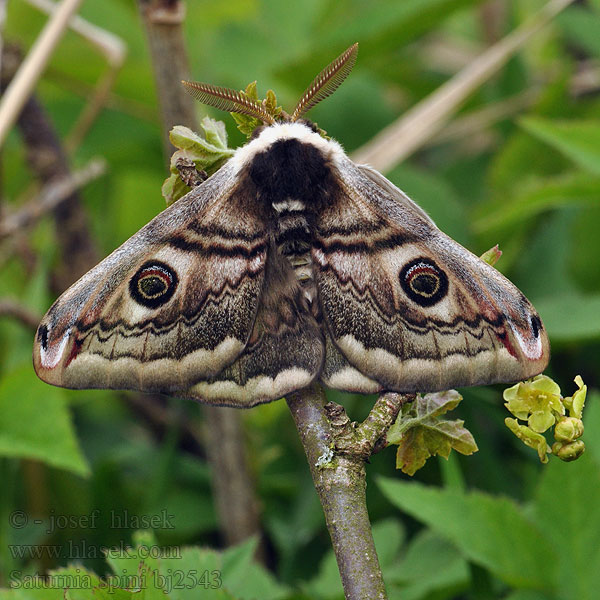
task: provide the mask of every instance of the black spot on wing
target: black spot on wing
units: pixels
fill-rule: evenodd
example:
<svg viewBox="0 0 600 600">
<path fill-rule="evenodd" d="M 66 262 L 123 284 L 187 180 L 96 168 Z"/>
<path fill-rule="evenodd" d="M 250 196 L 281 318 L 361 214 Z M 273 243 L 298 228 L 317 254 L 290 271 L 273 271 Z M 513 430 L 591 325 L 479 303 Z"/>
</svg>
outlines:
<svg viewBox="0 0 600 600">
<path fill-rule="evenodd" d="M 45 325 L 40 325 L 37 332 L 37 339 L 43 349 L 43 350 L 47 350 L 48 344 L 48 327 Z"/>
<path fill-rule="evenodd" d="M 531 316 L 530 321 L 532 329 L 533 334 L 536 339 L 540 336 L 540 332 L 543 328 L 543 326 L 539 317 L 537 314 Z"/>
</svg>

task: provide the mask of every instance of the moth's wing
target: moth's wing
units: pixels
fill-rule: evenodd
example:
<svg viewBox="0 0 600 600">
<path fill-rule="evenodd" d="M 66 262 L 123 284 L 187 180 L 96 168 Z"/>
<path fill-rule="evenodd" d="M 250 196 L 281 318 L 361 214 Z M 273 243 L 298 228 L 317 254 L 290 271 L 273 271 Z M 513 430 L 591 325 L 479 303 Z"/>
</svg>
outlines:
<svg viewBox="0 0 600 600">
<path fill-rule="evenodd" d="M 322 379 L 329 386 L 352 391 L 375 391 L 379 388 L 404 392 L 430 392 L 462 386 L 521 380 L 542 372 L 549 360 L 549 343 L 540 319 L 533 307 L 520 291 L 496 270 L 441 232 L 418 206 L 380 174 L 367 167 L 357 166 L 347 158 L 336 170 L 337 189 L 319 216 L 313 258 L 319 299 L 327 331 L 335 348 L 326 359 Z"/>
<path fill-rule="evenodd" d="M 215 175 L 164 211 L 65 292 L 50 309 L 39 326 L 34 347 L 34 368 L 42 380 L 62 387 L 132 389 L 176 394 L 207 378 L 214 377 L 235 361 L 245 348 L 254 326 L 264 282 L 268 242 L 267 222 L 252 196 L 252 189 L 240 184 L 234 176 L 233 166 L 225 165 Z"/>
<path fill-rule="evenodd" d="M 279 252 L 272 244 L 268 253 L 264 288 L 258 313 L 251 336 L 244 351 L 234 362 L 215 377 L 199 382 L 181 395 L 203 401 L 209 398 L 212 403 L 245 407 L 281 398 L 290 393 L 309 385 L 321 373 L 325 352 L 322 331 L 310 309 L 305 296 L 287 260 Z"/>
</svg>

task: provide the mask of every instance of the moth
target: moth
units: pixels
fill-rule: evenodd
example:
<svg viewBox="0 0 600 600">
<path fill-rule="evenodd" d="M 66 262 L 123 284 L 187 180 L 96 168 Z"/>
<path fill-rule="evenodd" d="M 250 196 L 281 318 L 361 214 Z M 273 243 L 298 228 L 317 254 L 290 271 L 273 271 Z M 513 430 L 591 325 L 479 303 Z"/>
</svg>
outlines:
<svg viewBox="0 0 600 600">
<path fill-rule="evenodd" d="M 318 380 L 330 388 L 367 394 L 384 391 L 431 392 L 461 386 L 518 381 L 540 373 L 549 361 L 549 341 L 539 316 L 524 295 L 496 270 L 441 232 L 423 210 L 375 169 L 352 162 L 337 142 L 326 138 L 302 115 L 341 85 L 356 61 L 357 43 L 326 67 L 305 91 L 291 115 L 274 116 L 263 104 L 229 89 L 198 83 L 187 84 L 200 101 L 225 110 L 253 116 L 263 123 L 216 173 L 170 206 L 67 290 L 52 306 L 37 329 L 32 360 L 38 377 L 51 384 L 71 388 L 133 389 L 195 399 L 209 404 L 247 407 L 279 399 Z"/>
</svg>

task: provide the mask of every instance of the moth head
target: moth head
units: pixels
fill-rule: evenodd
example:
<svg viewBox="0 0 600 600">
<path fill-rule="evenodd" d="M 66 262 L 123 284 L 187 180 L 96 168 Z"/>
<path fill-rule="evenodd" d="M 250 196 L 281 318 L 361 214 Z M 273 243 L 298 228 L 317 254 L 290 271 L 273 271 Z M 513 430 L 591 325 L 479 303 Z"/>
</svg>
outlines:
<svg viewBox="0 0 600 600">
<path fill-rule="evenodd" d="M 318 74 L 304 92 L 291 115 L 283 111 L 277 116 L 268 110 L 266 103 L 252 99 L 241 93 L 231 89 L 198 82 L 181 81 L 187 90 L 198 100 L 202 103 L 226 111 L 251 116 L 261 121 L 266 125 L 273 125 L 278 120 L 282 120 L 294 122 L 300 119 L 304 114 L 318 103 L 332 94 L 341 84 L 349 74 L 355 64 L 358 50 L 358 43 L 355 43 L 333 61 Z"/>
</svg>

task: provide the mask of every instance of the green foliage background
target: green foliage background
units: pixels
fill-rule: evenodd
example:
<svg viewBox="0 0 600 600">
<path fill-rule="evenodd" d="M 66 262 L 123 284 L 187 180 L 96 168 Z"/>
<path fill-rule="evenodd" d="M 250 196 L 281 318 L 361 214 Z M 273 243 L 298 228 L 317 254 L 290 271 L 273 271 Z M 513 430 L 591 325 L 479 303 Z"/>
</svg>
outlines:
<svg viewBox="0 0 600 600">
<path fill-rule="evenodd" d="M 505 254 L 497 266 L 527 294 L 539 311 L 550 334 L 553 356 L 548 372 L 569 396 L 574 390 L 573 377 L 580 373 L 591 390 L 586 408 L 586 454 L 578 463 L 541 466 L 534 451 L 522 446 L 505 427 L 500 387 L 467 389 L 458 412 L 481 448 L 474 457 L 451 456 L 449 462 L 432 460 L 411 480 L 395 471 L 393 449 L 375 456 L 367 469 L 369 508 L 390 597 L 415 600 L 508 598 L 512 600 L 593 600 L 600 586 L 600 414 L 598 388 L 600 318 L 600 1 L 572 5 L 470 98 L 458 116 L 470 115 L 527 91 L 536 91 L 535 100 L 523 109 L 467 135 L 430 145 L 387 175 L 426 209 L 442 229 L 478 254 L 499 242 Z M 174 515 L 175 529 L 159 528 L 154 532 L 158 544 L 220 547 L 206 460 L 183 445 L 182 423 L 200 424 L 199 408 L 191 402 L 168 400 L 169 427 L 159 437 L 144 425 L 120 392 L 59 390 L 37 381 L 31 366 L 32 331 L 5 317 L 0 324 L 0 587 L 22 576 L 68 565 L 70 548 L 133 544 L 133 528 L 111 528 L 110 514 Z M 185 27 L 193 79 L 240 89 L 256 78 L 261 93 L 272 87 L 289 110 L 313 76 L 352 42 L 360 42 L 358 65 L 339 91 L 310 115 L 351 152 L 431 92 L 490 43 L 484 3 L 473 0 L 313 0 L 292 4 L 273 0 L 188 1 Z M 201 590 L 205 598 L 342 598 L 342 592 L 317 497 L 285 402 L 276 402 L 243 414 L 252 468 L 260 500 L 271 575 L 251 565 L 252 545 L 226 552 L 188 549 L 181 565 L 202 564 L 223 570 L 224 588 Z M 85 1 L 80 14 L 126 40 L 129 54 L 104 111 L 72 159 L 74 167 L 99 154 L 108 160 L 109 173 L 85 188 L 83 193 L 95 240 L 105 256 L 165 207 L 159 190 L 168 170 L 162 152 L 155 90 L 145 37 L 135 4 L 130 0 Z M 64 137 L 105 65 L 95 50 L 70 31 L 59 45 L 36 91 L 58 130 Z M 27 238 L 36 258 L 33 271 L 9 242 L 0 247 L 1 294 L 41 314 L 53 301 L 47 281 L 58 258 L 51 219 L 44 219 Z M 2 190 L 7 210 L 32 179 L 18 133 L 12 133 L 2 154 Z M 10 2 L 5 37 L 29 48 L 46 19 L 25 3 Z M 494 2 L 500 9 L 491 29 L 503 36 L 545 4 L 542 0 Z M 18 558 L 11 549 L 27 544 L 59 544 L 65 549 L 60 558 Z M 96 509 L 101 517 L 92 529 L 74 523 L 46 534 L 53 515 L 90 515 Z M 369 411 L 367 399 L 332 393 L 357 421 Z M 62 590 L 0 591 L 0 598 L 62 598 Z M 88 552 L 83 564 L 102 576 L 111 571 L 103 556 Z M 198 106 L 198 112 L 226 120 L 232 146 L 244 141 L 229 117 Z M 575 85 L 582 70 L 595 73 L 596 81 L 583 92 Z M 26 527 L 15 526 L 8 518 L 19 509 L 32 517 Z M 194 590 L 174 590 L 172 598 L 197 597 Z M 71 598 L 93 597 L 82 590 L 71 592 Z M 164 573 L 175 563 L 149 566 Z M 33 524 L 34 515 L 42 515 L 43 525 Z"/>
</svg>

